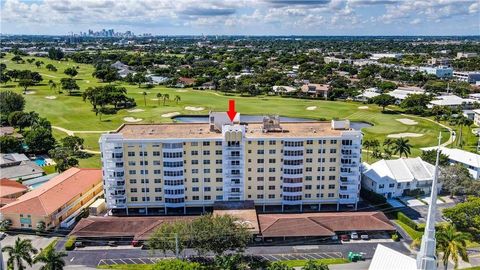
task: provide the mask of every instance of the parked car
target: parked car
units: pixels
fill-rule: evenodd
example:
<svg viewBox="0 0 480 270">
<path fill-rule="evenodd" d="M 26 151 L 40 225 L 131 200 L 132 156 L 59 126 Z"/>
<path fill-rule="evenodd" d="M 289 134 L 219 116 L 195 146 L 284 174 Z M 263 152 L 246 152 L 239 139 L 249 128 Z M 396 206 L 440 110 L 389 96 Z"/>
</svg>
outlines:
<svg viewBox="0 0 480 270">
<path fill-rule="evenodd" d="M 2 240 L 8 235 L 6 233 L 2 232 L 0 232 L 0 240 Z"/>
<path fill-rule="evenodd" d="M 358 233 L 356 232 L 351 232 L 350 236 L 352 240 L 358 240 L 359 238 Z"/>
<path fill-rule="evenodd" d="M 114 241 L 108 241 L 107 245 L 112 247 L 116 246 L 116 242 Z"/>
<path fill-rule="evenodd" d="M 78 241 L 76 242 L 75 243 L 75 248 L 79 248 L 84 247 L 84 246 L 83 242 Z"/>
<path fill-rule="evenodd" d="M 363 240 L 369 240 L 369 236 L 367 234 L 363 234 L 359 236 L 361 237 L 360 238 Z"/>
<path fill-rule="evenodd" d="M 351 238 L 347 235 L 341 235 L 340 237 L 341 241 L 349 241 L 350 239 Z"/>
</svg>

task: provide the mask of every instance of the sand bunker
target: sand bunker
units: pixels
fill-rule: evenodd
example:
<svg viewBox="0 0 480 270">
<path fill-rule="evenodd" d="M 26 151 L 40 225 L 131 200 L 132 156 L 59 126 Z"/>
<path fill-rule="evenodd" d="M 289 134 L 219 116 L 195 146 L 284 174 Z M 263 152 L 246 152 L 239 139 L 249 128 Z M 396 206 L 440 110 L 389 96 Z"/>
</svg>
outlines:
<svg viewBox="0 0 480 270">
<path fill-rule="evenodd" d="M 44 98 L 48 99 L 53 100 L 57 98 L 56 96 L 47 96 Z"/>
<path fill-rule="evenodd" d="M 133 113 L 139 112 L 143 112 L 145 110 L 141 109 L 130 109 L 132 110 L 128 110 L 128 112 Z"/>
<path fill-rule="evenodd" d="M 142 94 L 145 92 L 141 91 L 137 93 Z M 147 94 L 151 94 L 151 92 L 146 92 Z"/>
<path fill-rule="evenodd" d="M 204 110 L 204 107 L 196 107 L 189 106 L 185 107 L 185 110 L 196 111 L 200 111 Z"/>
<path fill-rule="evenodd" d="M 395 134 L 390 134 L 386 137 L 393 138 L 411 137 L 420 137 L 424 135 L 425 134 L 415 133 L 399 133 Z"/>
<path fill-rule="evenodd" d="M 180 89 L 178 90 L 175 91 L 177 92 L 188 92 L 188 90 Z"/>
<path fill-rule="evenodd" d="M 366 106 L 362 106 L 358 107 L 358 109 L 367 109 L 370 107 Z"/>
<path fill-rule="evenodd" d="M 153 98 L 150 100 L 154 101 L 158 101 L 160 99 L 156 98 Z"/>
<path fill-rule="evenodd" d="M 88 80 L 84 81 L 87 83 L 90 83 L 90 81 Z"/>
<path fill-rule="evenodd" d="M 305 109 L 307 110 L 316 110 L 317 108 L 317 106 L 310 106 Z"/>
<path fill-rule="evenodd" d="M 31 95 L 36 93 L 36 91 L 26 91 L 25 94 L 27 95 Z"/>
<path fill-rule="evenodd" d="M 402 118 L 400 119 L 394 119 L 397 121 L 401 122 L 402 124 L 409 125 L 416 125 L 419 123 L 414 120 L 406 118 Z"/>
<path fill-rule="evenodd" d="M 123 120 L 127 122 L 139 122 L 143 120 L 144 119 L 139 118 L 129 117 L 124 117 Z"/>
<path fill-rule="evenodd" d="M 169 118 L 176 116 L 181 114 L 178 112 L 172 112 L 170 113 L 162 114 L 161 117 L 168 118 Z"/>
</svg>

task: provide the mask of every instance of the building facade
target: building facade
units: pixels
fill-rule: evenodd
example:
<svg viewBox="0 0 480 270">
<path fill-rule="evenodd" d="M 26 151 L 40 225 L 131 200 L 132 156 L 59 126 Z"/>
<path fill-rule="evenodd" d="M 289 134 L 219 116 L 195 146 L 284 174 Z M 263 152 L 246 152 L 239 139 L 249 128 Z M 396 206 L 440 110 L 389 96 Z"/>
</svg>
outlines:
<svg viewBox="0 0 480 270">
<path fill-rule="evenodd" d="M 238 124 L 239 114 L 231 123 L 225 113 L 211 113 L 209 118 L 210 123 L 137 125 L 131 124 L 123 125 L 114 133 L 101 135 L 100 142 L 104 175 L 104 186 L 107 205 L 112 214 L 167 214 L 173 211 L 186 212 L 188 208 L 205 208 L 213 205 L 215 201 L 254 201 L 255 205 L 261 207 L 275 206 L 282 210 L 295 209 L 302 210 L 305 205 L 317 209 L 327 204 L 356 206 L 360 185 L 361 145 L 362 136 L 361 132 L 350 129 L 348 121 L 332 123 L 324 122 L 310 122 L 280 123 L 277 117 L 266 117 L 262 123 Z"/>
<path fill-rule="evenodd" d="M 418 69 L 422 72 L 424 72 L 427 74 L 434 75 L 439 78 L 449 78 L 453 76 L 453 69 L 450 67 L 443 66 L 439 66 L 437 67 L 421 67 Z"/>
<path fill-rule="evenodd" d="M 480 72 L 476 72 L 470 71 L 471 72 L 465 71 L 454 71 L 453 74 L 453 76 L 456 80 L 469 83 L 474 84 L 478 81 L 480 81 Z"/>
</svg>

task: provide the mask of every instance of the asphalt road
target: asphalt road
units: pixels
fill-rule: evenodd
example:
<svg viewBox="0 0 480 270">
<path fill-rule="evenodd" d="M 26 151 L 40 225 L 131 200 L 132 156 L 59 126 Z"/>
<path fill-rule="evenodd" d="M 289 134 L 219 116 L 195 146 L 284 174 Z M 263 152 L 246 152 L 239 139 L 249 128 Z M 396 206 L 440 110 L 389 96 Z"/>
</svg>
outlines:
<svg viewBox="0 0 480 270">
<path fill-rule="evenodd" d="M 276 257 L 281 258 L 281 256 L 286 254 L 295 256 L 295 254 L 306 257 L 313 256 L 325 256 L 346 257 L 349 251 L 365 253 L 366 260 L 373 256 L 377 243 L 364 243 L 351 243 L 327 245 L 299 246 L 273 246 L 251 247 L 246 250 L 246 254 L 268 257 Z M 110 249 L 106 248 L 101 250 L 94 250 L 80 249 L 68 252 L 68 256 L 66 260 L 67 265 L 84 265 L 94 267 L 98 265 L 101 261 L 122 259 L 137 260 L 139 257 L 145 260 L 149 258 L 159 258 L 164 256 L 159 252 L 153 253 L 148 250 L 143 250 L 138 248 L 120 249 L 121 248 Z M 410 254 L 410 251 L 406 248 L 402 242 L 381 243 L 405 254 Z M 189 249 L 185 251 L 184 256 L 192 256 L 196 254 L 194 250 Z M 166 257 L 172 257 L 174 254 L 167 254 Z"/>
</svg>

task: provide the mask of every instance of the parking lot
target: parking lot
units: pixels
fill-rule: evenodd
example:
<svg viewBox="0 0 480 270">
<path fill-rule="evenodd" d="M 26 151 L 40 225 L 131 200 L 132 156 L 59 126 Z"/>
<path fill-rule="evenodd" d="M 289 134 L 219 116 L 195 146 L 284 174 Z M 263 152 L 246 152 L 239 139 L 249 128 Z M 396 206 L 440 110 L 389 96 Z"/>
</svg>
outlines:
<svg viewBox="0 0 480 270">
<path fill-rule="evenodd" d="M 342 258 L 343 256 L 341 252 L 321 252 L 317 253 L 302 253 L 280 254 L 274 254 L 256 255 L 259 257 L 271 262 L 275 261 L 294 260 L 324 259 L 333 258 Z M 134 264 L 152 264 L 162 259 L 171 259 L 174 257 L 143 257 L 141 258 L 128 258 L 106 259 L 101 259 L 98 264 L 98 266 L 105 265 L 111 265 Z"/>
</svg>

